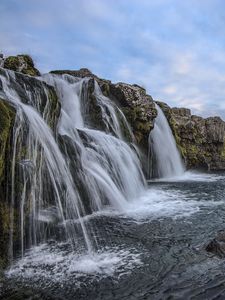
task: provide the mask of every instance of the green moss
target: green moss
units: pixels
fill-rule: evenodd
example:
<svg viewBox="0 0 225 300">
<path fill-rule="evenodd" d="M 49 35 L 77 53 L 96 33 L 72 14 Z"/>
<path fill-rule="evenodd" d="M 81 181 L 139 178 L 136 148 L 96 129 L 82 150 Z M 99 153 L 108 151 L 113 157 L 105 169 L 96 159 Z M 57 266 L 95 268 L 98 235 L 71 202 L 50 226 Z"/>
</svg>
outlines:
<svg viewBox="0 0 225 300">
<path fill-rule="evenodd" d="M 109 97 L 110 91 L 110 89 L 109 84 L 104 82 L 101 86 L 102 93 L 107 97 Z"/>
<path fill-rule="evenodd" d="M 0 184 L 1 184 L 3 177 L 5 165 L 5 160 L 6 150 L 7 144 L 9 140 L 12 126 L 13 126 L 15 115 L 15 111 L 8 103 L 1 99 L 0 100 Z"/>
<path fill-rule="evenodd" d="M 0 202 L 0 233 L 1 231 L 0 238 L 0 245 L 1 243 L 0 252 L 0 269 L 6 267 L 8 260 L 8 244 L 9 240 L 10 224 L 10 210 L 7 204 L 3 202 Z"/>
<path fill-rule="evenodd" d="M 4 68 L 6 68 L 15 71 L 20 72 L 27 75 L 34 76 L 40 76 L 40 72 L 35 68 L 32 58 L 29 55 L 25 54 L 24 55 L 12 56 L 7 57 L 4 62 Z"/>
<path fill-rule="evenodd" d="M 220 155 L 222 159 L 225 159 L 225 141 L 224 139 L 222 150 Z"/>
<path fill-rule="evenodd" d="M 56 93 L 54 89 L 50 89 L 49 87 L 48 92 L 48 96 L 50 108 L 49 109 L 50 112 L 49 117 L 50 115 L 48 125 L 54 130 L 56 126 L 57 122 L 58 119 L 60 114 L 61 106 Z"/>
<path fill-rule="evenodd" d="M 19 59 L 17 56 L 10 56 L 6 58 L 4 62 L 4 67 L 11 70 L 16 71 L 18 70 L 20 64 Z"/>
<path fill-rule="evenodd" d="M 149 133 L 151 129 L 151 124 L 148 122 L 146 122 L 136 121 L 135 126 L 138 130 L 143 131 L 141 132 Z"/>
</svg>

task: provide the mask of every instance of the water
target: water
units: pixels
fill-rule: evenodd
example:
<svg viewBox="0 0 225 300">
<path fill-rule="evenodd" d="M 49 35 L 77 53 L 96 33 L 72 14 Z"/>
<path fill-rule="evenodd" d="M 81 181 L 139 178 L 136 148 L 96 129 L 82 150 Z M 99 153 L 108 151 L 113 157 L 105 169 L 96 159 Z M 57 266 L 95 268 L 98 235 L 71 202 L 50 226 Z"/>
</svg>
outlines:
<svg viewBox="0 0 225 300">
<path fill-rule="evenodd" d="M 2 85 L 1 96 L 11 103 L 17 110 L 13 134 L 11 187 L 10 204 L 10 232 L 9 255 L 11 259 L 10 267 L 0 278 L 0 297 L 4 299 L 194 299 L 212 299 L 225 297 L 224 265 L 223 261 L 206 253 L 203 246 L 220 230 L 224 228 L 224 208 L 225 174 L 183 173 L 183 167 L 170 130 L 164 116 L 160 110 L 153 133 L 150 137 L 154 149 L 157 174 L 163 180 L 155 179 L 150 181 L 148 186 L 141 169 L 136 146 L 128 124 L 121 110 L 107 97 L 103 95 L 98 83 L 89 78 L 82 79 L 69 76 L 46 75 L 38 80 L 33 79 L 34 92 L 27 82 L 18 82 L 16 74 L 2 70 L 0 76 Z M 44 82 L 51 84 L 55 88 L 61 103 L 61 113 L 58 121 L 54 127 L 50 119 L 51 109 L 48 88 Z M 15 225 L 19 230 L 19 243 L 14 241 Z M 159 140 L 167 144 L 157 150 Z M 18 177 L 21 181 L 20 189 L 17 193 Z M 169 152 L 172 156 L 163 151 L 165 147 L 169 147 Z M 93 114 L 100 122 L 93 122 Z M 45 102 L 44 109 L 42 101 L 44 96 Z M 18 214 L 13 213 L 16 207 Z M 160 138 L 156 140 L 156 132 Z"/>
<path fill-rule="evenodd" d="M 217 232 L 224 229 L 225 213 L 224 201 L 225 183 L 225 174 L 193 174 L 189 173 L 188 180 L 151 183 L 146 191 L 139 197 L 128 204 L 129 208 L 124 212 L 109 207 L 88 217 L 84 218 L 86 223 L 91 223 L 101 249 L 92 255 L 78 254 L 70 250 L 69 244 L 51 242 L 36 247 L 27 252 L 23 259 L 16 262 L 6 275 L 4 286 L 4 296 L 6 300 L 11 295 L 35 295 L 41 299 L 144 299 L 216 299 L 223 299 L 225 295 L 225 276 L 224 261 L 207 253 L 204 248 L 208 241 L 215 237 Z M 198 175 L 198 181 L 194 180 Z"/>
<path fill-rule="evenodd" d="M 159 106 L 155 103 L 157 110 L 158 114 L 155 120 L 154 127 L 149 136 L 150 165 L 150 177 L 166 178 L 177 177 L 183 175 L 185 169 L 173 135 L 167 120 L 163 112 Z"/>
<path fill-rule="evenodd" d="M 92 113 L 88 107 L 89 103 L 88 87 L 89 79 L 85 79 L 77 80 L 70 76 L 65 75 L 61 78 L 55 75 L 46 74 L 43 79 L 50 84 L 54 85 L 62 103 L 62 113 L 60 121 L 59 133 L 70 137 L 74 143 L 74 151 L 77 152 L 76 148 L 78 148 L 80 153 L 78 158 L 82 172 L 80 179 L 85 188 L 88 198 L 93 200 L 89 204 L 91 212 L 98 210 L 102 210 L 106 204 L 118 209 L 122 210 L 126 203 L 141 193 L 144 189 L 146 184 L 136 152 L 130 146 L 125 143 L 119 123 L 120 118 L 126 120 L 120 109 L 117 113 L 111 100 L 103 95 L 96 81 L 94 87 L 93 94 L 96 98 L 96 104 L 100 107 L 103 121 L 106 125 L 105 132 L 90 127 L 90 121 L 89 116 Z M 74 122 L 75 116 L 71 112 L 75 111 L 80 107 L 80 112 L 79 123 Z M 86 112 L 85 117 L 81 115 L 81 111 Z M 126 129 L 130 131 L 128 124 Z M 72 94 L 67 92 L 72 90 Z"/>
<path fill-rule="evenodd" d="M 69 242 L 76 252 L 86 251 L 90 254 L 98 249 L 98 243 L 93 234 L 94 228 L 83 221 L 84 216 L 103 209 L 106 205 L 122 211 L 128 202 L 137 197 L 145 188 L 146 183 L 135 148 L 126 143 L 123 131 L 120 126 L 121 122 L 128 133 L 130 129 L 122 112 L 106 97 L 102 93 L 97 83 L 91 79 L 81 79 L 65 75 L 60 77 L 48 74 L 32 83 L 33 92 L 22 77 L 18 80 L 19 75 L 9 71 L 1 70 L 2 96 L 16 108 L 16 120 L 14 129 L 12 146 L 13 150 L 12 161 L 10 219 L 10 241 L 9 250 L 11 262 L 19 253 L 18 248 L 18 241 L 14 243 L 14 229 L 19 223 L 20 233 L 20 252 L 22 257 L 26 249 L 44 243 L 50 239 L 59 241 Z M 61 104 L 61 114 L 57 126 L 56 134 L 49 126 L 52 117 L 51 104 L 48 88 L 44 81 L 54 86 Z M 94 101 L 103 122 L 105 132 L 95 129 L 91 121 L 93 111 L 90 111 L 90 101 Z M 18 205 L 20 206 L 18 222 L 14 217 Z M 18 184 L 21 179 L 22 190 L 18 193 L 16 189 Z M 46 100 L 43 111 L 43 95 Z M 130 135 L 130 144 L 134 138 Z M 26 100 L 25 104 L 23 96 Z"/>
<path fill-rule="evenodd" d="M 15 188 L 16 166 L 16 153 L 21 151 L 21 144 L 25 143 L 27 151 L 26 158 L 29 163 L 34 166 L 34 170 L 28 174 L 22 174 L 25 179 L 21 200 L 18 200 L 21 205 L 20 211 L 21 245 L 21 254 L 23 255 L 25 243 L 24 238 L 26 234 L 24 212 L 26 206 L 30 206 L 31 212 L 26 225 L 29 231 L 26 242 L 29 247 L 45 240 L 46 236 L 45 232 L 46 230 L 39 221 L 39 215 L 42 211 L 47 209 L 49 205 L 54 206 L 58 212 L 60 222 L 64 227 L 67 237 L 74 243 L 76 240 L 75 228 L 71 228 L 66 221 L 66 219 L 79 219 L 87 249 L 91 252 L 91 244 L 87 234 L 86 229 L 80 217 L 83 206 L 69 169 L 50 128 L 48 126 L 45 119 L 39 113 L 37 108 L 23 103 L 16 91 L 12 87 L 15 78 L 13 73 L 9 72 L 5 76 L 1 76 L 2 88 L 5 98 L 14 105 L 17 111 L 13 137 L 12 179 L 11 198 L 11 216 L 10 245 L 9 249 L 11 259 L 13 259 L 14 209 L 15 205 Z M 47 180 L 48 176 L 51 183 L 51 190 L 43 186 L 47 184 Z M 30 188 L 26 190 L 28 179 L 30 183 Z M 44 196 L 43 190 L 49 194 Z M 19 137 L 21 141 L 19 146 L 18 142 Z M 49 108 L 47 102 L 46 110 Z"/>
</svg>

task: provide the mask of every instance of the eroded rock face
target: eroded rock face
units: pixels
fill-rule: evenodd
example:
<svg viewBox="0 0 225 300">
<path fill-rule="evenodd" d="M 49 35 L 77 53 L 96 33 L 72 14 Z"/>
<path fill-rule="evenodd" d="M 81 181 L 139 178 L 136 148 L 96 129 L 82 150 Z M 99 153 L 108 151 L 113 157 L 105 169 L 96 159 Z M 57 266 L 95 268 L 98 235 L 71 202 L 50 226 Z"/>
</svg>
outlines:
<svg viewBox="0 0 225 300">
<path fill-rule="evenodd" d="M 157 102 L 163 110 L 168 120 L 175 137 L 179 149 L 189 169 L 196 169 L 200 168 L 208 170 L 225 170 L 225 122 L 219 117 L 215 117 L 203 118 L 198 116 L 192 115 L 190 110 L 185 108 L 171 108 L 166 104 L 162 102 Z"/>
<path fill-rule="evenodd" d="M 27 75 L 34 76 L 40 76 L 40 72 L 35 68 L 34 63 L 32 59 L 29 55 L 19 55 L 15 56 L 9 56 L 6 58 L 2 58 L 0 67 L 1 66 L 7 69 L 14 70 L 12 71 L 20 72 Z"/>
<path fill-rule="evenodd" d="M 111 98 L 118 102 L 131 126 L 135 137 L 137 142 L 145 151 L 148 147 L 148 137 L 150 132 L 154 126 L 154 120 L 157 115 L 157 111 L 154 104 L 153 100 L 151 96 L 146 94 L 146 90 L 138 85 L 131 85 L 123 83 L 119 83 L 115 84 L 110 84 L 110 92 Z"/>
</svg>

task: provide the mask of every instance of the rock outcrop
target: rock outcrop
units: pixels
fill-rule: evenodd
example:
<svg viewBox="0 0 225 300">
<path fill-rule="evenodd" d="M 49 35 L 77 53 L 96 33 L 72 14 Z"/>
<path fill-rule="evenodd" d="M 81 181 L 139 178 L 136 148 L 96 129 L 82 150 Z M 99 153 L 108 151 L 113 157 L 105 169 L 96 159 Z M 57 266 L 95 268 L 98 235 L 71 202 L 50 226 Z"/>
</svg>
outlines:
<svg viewBox="0 0 225 300">
<path fill-rule="evenodd" d="M 13 107 L 8 104 L 4 99 L 0 99 L 0 245 L 1 243 L 0 252 L 0 268 L 6 265 L 7 261 L 7 241 L 9 240 L 10 222 L 10 213 L 9 204 L 7 200 L 9 192 L 7 187 L 8 179 L 10 171 L 10 155 L 11 153 L 10 144 L 15 117 L 16 113 Z"/>
<path fill-rule="evenodd" d="M 219 117 L 215 117 L 203 118 L 198 116 L 192 115 L 190 110 L 185 108 L 171 108 L 166 104 L 162 102 L 157 102 L 163 110 L 168 120 L 176 140 L 177 145 L 186 163 L 187 168 L 192 169 L 219 170 L 225 170 L 225 122 Z"/>
<path fill-rule="evenodd" d="M 35 68 L 34 63 L 32 59 L 29 55 L 18 55 L 16 56 L 9 56 L 5 58 L 3 57 L 1 58 L 1 62 L 0 66 L 1 66 L 7 69 L 22 73 L 27 75 L 34 76 L 40 76 L 40 74 L 39 70 Z"/>
<path fill-rule="evenodd" d="M 153 100 L 151 96 L 147 94 L 145 89 L 137 85 L 131 85 L 123 83 L 119 83 L 115 84 L 110 84 L 110 92 L 109 96 L 113 99 L 118 102 L 124 113 L 127 119 L 130 124 L 135 137 L 138 144 L 143 150 L 148 148 L 148 137 L 150 132 L 154 126 L 154 120 L 157 115 L 157 111 L 154 104 Z"/>
</svg>

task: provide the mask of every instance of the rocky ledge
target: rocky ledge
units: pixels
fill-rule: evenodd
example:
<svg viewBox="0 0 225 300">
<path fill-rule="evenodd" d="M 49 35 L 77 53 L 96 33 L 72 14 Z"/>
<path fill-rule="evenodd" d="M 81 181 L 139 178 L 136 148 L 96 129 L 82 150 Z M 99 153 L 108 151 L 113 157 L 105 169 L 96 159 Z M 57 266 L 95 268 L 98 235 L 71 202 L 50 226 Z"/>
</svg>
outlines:
<svg viewBox="0 0 225 300">
<path fill-rule="evenodd" d="M 163 110 L 168 120 L 176 140 L 177 145 L 185 162 L 188 169 L 221 170 L 225 170 L 225 122 L 219 117 L 202 118 L 198 116 L 192 115 L 190 110 L 185 108 L 171 108 L 165 103 L 156 101 Z M 101 79 L 86 68 L 78 70 L 56 70 L 50 72 L 59 75 L 68 74 L 72 76 L 81 78 L 88 77 L 93 79 L 89 83 L 89 95 L 90 107 L 92 111 L 93 117 L 92 123 L 96 125 L 96 129 L 105 129 L 100 114 L 100 109 L 94 95 L 94 80 L 97 81 L 104 95 L 110 98 L 124 113 L 130 125 L 138 145 L 142 150 L 145 160 L 148 150 L 148 137 L 150 132 L 154 126 L 154 120 L 157 114 L 153 100 L 151 96 L 147 94 L 145 89 L 135 84 L 118 83 L 114 84 L 109 80 Z M 11 56 L 6 58 L 0 57 L 0 65 L 5 68 L 31 76 L 39 76 L 40 72 L 36 69 L 30 55 L 19 55 L 17 56 Z"/>
</svg>

